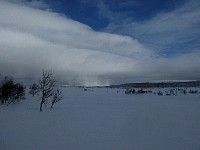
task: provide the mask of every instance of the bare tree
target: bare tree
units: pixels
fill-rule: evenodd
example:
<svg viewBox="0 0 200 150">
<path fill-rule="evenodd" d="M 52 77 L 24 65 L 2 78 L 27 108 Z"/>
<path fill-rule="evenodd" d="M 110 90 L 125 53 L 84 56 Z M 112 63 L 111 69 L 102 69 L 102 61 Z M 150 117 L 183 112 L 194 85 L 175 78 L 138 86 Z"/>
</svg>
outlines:
<svg viewBox="0 0 200 150">
<path fill-rule="evenodd" d="M 53 108 L 53 105 L 62 99 L 62 95 L 60 94 L 62 94 L 60 89 L 58 88 L 54 91 L 51 103 L 51 108 Z"/>
<path fill-rule="evenodd" d="M 56 84 L 55 79 L 54 79 L 52 71 L 45 71 L 43 70 L 42 74 L 42 78 L 39 83 L 41 92 L 41 96 L 40 109 L 40 113 L 42 110 L 43 105 L 47 103 L 49 97 L 50 98 L 52 96 L 53 96 L 55 84 Z"/>
<path fill-rule="evenodd" d="M 38 92 L 39 94 L 40 88 L 40 86 L 38 84 L 34 83 L 31 85 L 30 84 L 29 90 L 30 88 L 29 94 L 32 94 L 30 95 L 35 96 Z"/>
</svg>

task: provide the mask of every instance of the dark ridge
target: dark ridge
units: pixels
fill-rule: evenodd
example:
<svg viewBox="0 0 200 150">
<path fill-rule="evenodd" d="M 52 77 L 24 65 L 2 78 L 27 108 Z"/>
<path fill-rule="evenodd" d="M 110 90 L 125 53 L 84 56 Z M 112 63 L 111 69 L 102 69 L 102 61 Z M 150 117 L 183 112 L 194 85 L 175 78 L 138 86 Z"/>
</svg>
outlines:
<svg viewBox="0 0 200 150">
<path fill-rule="evenodd" d="M 196 87 L 200 86 L 200 81 L 187 81 L 185 82 L 164 82 L 154 83 L 150 82 L 138 83 L 130 83 L 115 85 L 111 85 L 108 87 L 113 88 L 161 88 L 176 87 Z"/>
</svg>

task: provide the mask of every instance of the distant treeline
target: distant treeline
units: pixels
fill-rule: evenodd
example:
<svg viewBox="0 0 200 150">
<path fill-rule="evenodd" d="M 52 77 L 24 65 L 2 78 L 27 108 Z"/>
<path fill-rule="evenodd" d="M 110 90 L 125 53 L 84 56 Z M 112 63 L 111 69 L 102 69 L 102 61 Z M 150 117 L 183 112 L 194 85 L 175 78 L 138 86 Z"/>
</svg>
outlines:
<svg viewBox="0 0 200 150">
<path fill-rule="evenodd" d="M 150 82 L 138 83 L 128 83 L 124 84 L 114 85 L 109 86 L 109 87 L 114 88 L 161 88 L 176 87 L 196 87 L 200 86 L 200 81 L 188 81 L 184 82 L 164 82 L 154 83 Z"/>
</svg>

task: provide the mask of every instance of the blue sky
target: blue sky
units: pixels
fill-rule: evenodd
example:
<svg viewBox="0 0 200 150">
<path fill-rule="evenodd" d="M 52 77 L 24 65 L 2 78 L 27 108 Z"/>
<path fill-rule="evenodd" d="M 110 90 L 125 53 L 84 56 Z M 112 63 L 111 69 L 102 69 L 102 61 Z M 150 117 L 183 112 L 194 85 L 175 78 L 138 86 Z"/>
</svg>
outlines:
<svg viewBox="0 0 200 150">
<path fill-rule="evenodd" d="M 200 1 L 196 0 L 165 0 L 167 1 L 159 0 L 108 0 L 61 0 L 57 1 L 45 0 L 49 5 L 53 11 L 57 12 L 62 13 L 71 18 L 85 24 L 89 26 L 93 29 L 98 31 L 114 33 L 123 35 L 127 35 L 138 40 L 145 45 L 153 49 L 160 55 L 167 57 L 169 57 L 191 52 L 200 47 L 200 18 L 200 11 L 198 10 L 200 7 Z M 166 20 L 163 24 L 157 25 L 157 22 L 161 22 L 162 17 L 169 17 L 169 20 Z M 186 16 L 193 13 L 197 16 Z M 176 11 L 183 9 L 181 14 Z M 184 24 L 179 24 L 181 18 Z M 155 34 L 155 30 L 160 30 L 160 32 Z M 151 29 L 148 28 L 149 24 L 151 24 Z M 160 18 L 154 19 L 160 15 Z M 143 27 L 141 30 L 141 23 Z M 177 16 L 171 17 L 177 14 Z M 145 23 L 147 25 L 144 27 Z M 196 20 L 195 22 L 192 20 Z M 153 26 L 155 23 L 155 27 Z"/>
<path fill-rule="evenodd" d="M 113 21 L 120 23 L 122 19 L 129 19 L 137 21 L 144 21 L 149 19 L 161 12 L 166 12 L 171 11 L 175 9 L 181 5 L 185 3 L 185 1 L 183 0 L 168 0 L 164 1 L 160 0 L 150 0 L 152 1 L 146 0 L 108 0 L 110 1 L 104 0 L 61 0 L 57 1 L 47 0 L 45 1 L 49 4 L 53 11 L 65 14 L 67 16 L 73 19 L 88 25 L 94 29 L 96 30 L 100 30 L 104 28 L 110 23 Z M 115 15 L 116 20 L 112 19 L 111 18 L 110 14 Z M 109 12 L 111 13 L 105 13 L 107 12 L 105 11 Z"/>
<path fill-rule="evenodd" d="M 17 78 L 37 78 L 43 69 L 50 69 L 56 72 L 58 78 L 69 84 L 96 85 L 107 85 L 115 83 L 133 82 L 157 80 L 200 80 L 200 0 L 170 0 L 166 1 L 156 0 L 91 0 L 12 0 L 0 0 L 0 70 L 2 75 L 11 75 Z"/>
</svg>

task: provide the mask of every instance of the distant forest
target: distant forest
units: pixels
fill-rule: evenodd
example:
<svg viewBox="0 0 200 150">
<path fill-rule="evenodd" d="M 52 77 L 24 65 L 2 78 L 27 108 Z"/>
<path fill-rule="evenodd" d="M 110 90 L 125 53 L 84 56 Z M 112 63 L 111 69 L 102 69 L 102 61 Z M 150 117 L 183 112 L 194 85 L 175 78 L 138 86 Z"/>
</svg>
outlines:
<svg viewBox="0 0 200 150">
<path fill-rule="evenodd" d="M 184 82 L 163 82 L 155 83 L 151 82 L 137 83 L 128 83 L 124 84 L 114 85 L 109 86 L 109 87 L 114 88 L 157 88 L 155 87 L 160 88 L 175 87 L 196 87 L 200 86 L 200 81 L 188 81 Z"/>
</svg>

